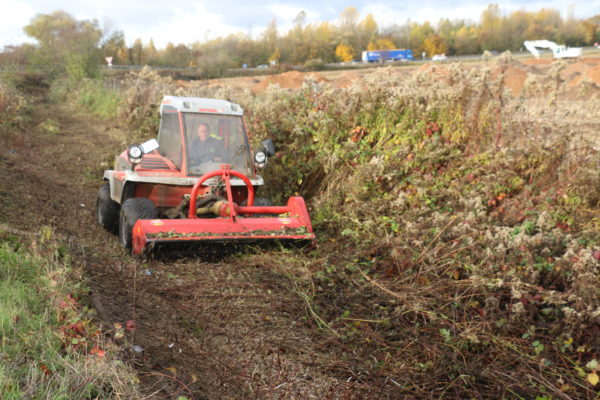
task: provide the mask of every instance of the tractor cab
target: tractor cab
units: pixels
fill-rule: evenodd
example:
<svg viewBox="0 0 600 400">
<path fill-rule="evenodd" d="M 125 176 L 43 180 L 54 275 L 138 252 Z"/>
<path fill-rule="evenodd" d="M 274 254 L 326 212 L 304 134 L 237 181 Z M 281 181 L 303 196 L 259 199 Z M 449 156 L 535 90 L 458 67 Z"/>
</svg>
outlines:
<svg viewBox="0 0 600 400">
<path fill-rule="evenodd" d="M 175 207 L 180 204 L 182 195 L 188 193 L 198 178 L 211 171 L 219 170 L 223 164 L 250 179 L 253 188 L 257 189 L 264 184 L 263 178 L 256 173 L 257 168 L 264 167 L 269 156 L 274 155 L 274 146 L 270 140 L 263 141 L 262 146 L 252 155 L 247 132 L 243 119 L 243 111 L 240 106 L 225 100 L 200 98 L 165 96 L 160 105 L 161 121 L 157 138 L 142 144 L 131 145 L 116 158 L 115 169 L 105 171 L 105 180 L 110 181 L 110 195 L 113 200 L 120 203 L 131 197 L 145 197 L 151 199 L 159 211 Z M 241 203 L 247 196 L 247 187 L 240 178 L 232 178 L 231 184 L 234 188 L 234 200 Z"/>
<path fill-rule="evenodd" d="M 221 164 L 229 164 L 232 169 L 252 178 L 255 177 L 254 165 L 250 150 L 248 138 L 242 117 L 243 111 L 240 106 L 223 100 L 174 97 L 168 96 L 163 99 L 160 109 L 161 117 L 161 123 L 158 136 L 158 152 L 173 163 L 182 172 L 188 176 L 200 176 L 208 172 L 218 169 Z"/>
</svg>

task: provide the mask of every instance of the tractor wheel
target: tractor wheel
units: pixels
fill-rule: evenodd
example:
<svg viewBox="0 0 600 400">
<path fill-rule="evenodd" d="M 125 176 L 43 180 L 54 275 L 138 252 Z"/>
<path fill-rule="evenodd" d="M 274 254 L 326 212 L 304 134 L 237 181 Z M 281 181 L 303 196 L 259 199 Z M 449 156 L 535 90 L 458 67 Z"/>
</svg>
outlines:
<svg viewBox="0 0 600 400">
<path fill-rule="evenodd" d="M 273 204 L 270 200 L 266 198 L 256 197 L 253 202 L 253 206 L 262 207 L 272 206 Z M 257 217 L 270 217 L 275 216 L 272 214 L 253 214 Z M 242 200 L 241 206 L 246 206 L 247 204 L 247 199 L 243 201 Z"/>
<path fill-rule="evenodd" d="M 105 183 L 100 187 L 96 204 L 96 219 L 99 224 L 109 232 L 115 234 L 117 233 L 119 221 L 119 213 L 120 205 L 110 197 L 110 187 L 109 183 Z"/>
<path fill-rule="evenodd" d="M 271 206 L 274 204 L 269 200 L 270 199 L 257 197 L 254 199 L 253 206 L 260 206 L 262 207 Z M 240 205 L 242 206 L 246 206 L 247 204 L 247 199 L 243 201 L 242 201 Z"/>
<path fill-rule="evenodd" d="M 138 219 L 155 219 L 158 217 L 156 209 L 151 200 L 144 198 L 131 198 L 122 203 L 119 222 L 119 241 L 123 248 L 130 250 L 132 247 L 132 231 L 134 226 Z"/>
</svg>

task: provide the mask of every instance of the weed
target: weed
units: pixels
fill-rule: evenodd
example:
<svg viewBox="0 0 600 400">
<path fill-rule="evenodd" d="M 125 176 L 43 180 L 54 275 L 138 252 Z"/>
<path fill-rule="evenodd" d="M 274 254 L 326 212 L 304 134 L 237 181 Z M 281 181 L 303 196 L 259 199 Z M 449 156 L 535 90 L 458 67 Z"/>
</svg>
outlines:
<svg viewBox="0 0 600 400">
<path fill-rule="evenodd" d="M 52 119 L 46 119 L 46 120 L 41 123 L 40 123 L 39 127 L 44 133 L 52 135 L 56 135 L 60 133 L 61 131 L 59 123 L 56 120 Z"/>
</svg>

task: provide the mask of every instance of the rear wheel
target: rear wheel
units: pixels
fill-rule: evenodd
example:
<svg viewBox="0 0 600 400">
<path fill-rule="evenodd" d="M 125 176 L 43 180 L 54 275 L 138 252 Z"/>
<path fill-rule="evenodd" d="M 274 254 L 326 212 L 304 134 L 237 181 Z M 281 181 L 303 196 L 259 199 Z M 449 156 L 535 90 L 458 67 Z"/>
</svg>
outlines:
<svg viewBox="0 0 600 400">
<path fill-rule="evenodd" d="M 143 198 L 131 198 L 122 203 L 119 221 L 119 241 L 122 247 L 126 249 L 132 249 L 132 231 L 134 226 L 138 219 L 155 219 L 158 217 L 156 209 L 153 203 L 149 199 Z"/>
<path fill-rule="evenodd" d="M 96 204 L 96 220 L 101 226 L 111 233 L 116 234 L 119 226 L 119 211 L 120 207 L 118 203 L 113 200 L 110 195 L 110 187 L 109 183 L 105 183 L 100 187 Z"/>
</svg>

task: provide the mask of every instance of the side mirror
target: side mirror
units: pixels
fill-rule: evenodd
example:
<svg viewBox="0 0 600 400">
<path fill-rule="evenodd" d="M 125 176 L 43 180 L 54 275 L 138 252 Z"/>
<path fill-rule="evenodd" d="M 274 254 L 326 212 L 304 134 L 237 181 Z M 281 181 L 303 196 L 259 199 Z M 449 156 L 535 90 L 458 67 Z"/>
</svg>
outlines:
<svg viewBox="0 0 600 400">
<path fill-rule="evenodd" d="M 273 143 L 270 139 L 266 139 L 261 142 L 262 148 L 256 151 L 254 155 L 254 163 L 257 168 L 263 168 L 266 166 L 268 158 L 275 155 L 275 148 Z"/>
<path fill-rule="evenodd" d="M 265 139 L 267 140 L 263 140 L 261 143 L 265 150 L 266 154 L 270 157 L 274 156 L 275 154 L 275 147 L 271 139 Z"/>
</svg>

